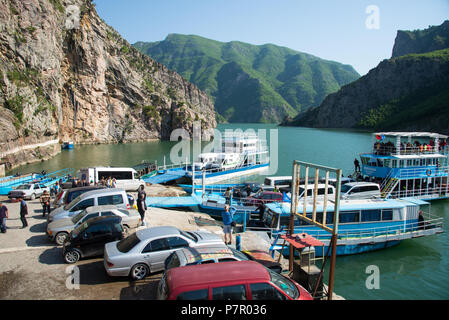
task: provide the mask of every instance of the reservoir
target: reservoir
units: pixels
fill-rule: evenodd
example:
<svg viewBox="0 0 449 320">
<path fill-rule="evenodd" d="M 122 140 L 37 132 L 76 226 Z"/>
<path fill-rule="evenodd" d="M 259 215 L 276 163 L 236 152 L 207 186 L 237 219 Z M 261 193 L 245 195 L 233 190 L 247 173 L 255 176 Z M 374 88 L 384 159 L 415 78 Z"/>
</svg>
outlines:
<svg viewBox="0 0 449 320">
<path fill-rule="evenodd" d="M 432 214 L 444 219 L 444 233 L 428 237 L 406 240 L 397 246 L 387 249 L 358 255 L 337 257 L 335 280 L 335 292 L 347 299 L 403 299 L 411 300 L 424 299 L 449 299 L 449 200 L 431 201 Z M 277 130 L 278 159 L 277 172 L 273 175 L 291 175 L 293 159 L 342 169 L 345 177 L 354 171 L 353 162 L 361 153 L 369 151 L 372 146 L 371 133 L 359 131 L 303 128 L 295 127 L 280 127 L 270 124 L 233 124 L 222 124 L 217 127 L 221 131 L 228 129 L 245 129 L 265 130 L 269 144 L 274 143 L 270 137 L 270 130 Z M 171 149 L 179 142 L 161 141 L 141 143 L 94 145 L 75 145 L 74 150 L 65 150 L 48 161 L 34 163 L 14 169 L 11 173 L 24 173 L 45 171 L 50 172 L 65 168 L 73 168 L 77 170 L 83 167 L 96 166 L 133 166 L 144 160 L 155 161 L 162 166 L 166 155 L 166 163 L 170 163 L 169 156 Z M 377 270 L 379 275 L 378 287 L 373 288 L 369 284 L 373 274 L 373 270 Z M 251 177 L 251 180 L 263 181 L 263 177 Z M 324 278 L 326 283 L 328 278 L 327 273 Z M 148 213 L 151 217 L 151 208 Z"/>
</svg>

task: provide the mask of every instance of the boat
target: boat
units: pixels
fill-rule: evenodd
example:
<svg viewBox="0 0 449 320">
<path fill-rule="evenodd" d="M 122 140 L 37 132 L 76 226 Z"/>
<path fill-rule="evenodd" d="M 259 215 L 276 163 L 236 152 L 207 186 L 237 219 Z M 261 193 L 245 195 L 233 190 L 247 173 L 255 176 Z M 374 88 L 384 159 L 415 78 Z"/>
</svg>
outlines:
<svg viewBox="0 0 449 320">
<path fill-rule="evenodd" d="M 74 147 L 74 143 L 71 141 L 65 141 L 66 142 L 63 142 L 61 147 L 63 148 L 61 149 L 73 149 Z"/>
<path fill-rule="evenodd" d="M 337 249 L 337 255 L 350 255 L 388 248 L 397 245 L 403 240 L 443 233 L 443 219 L 430 214 L 430 203 L 422 200 L 410 198 L 411 199 L 368 199 L 340 200 Z M 266 204 L 262 221 L 250 221 L 246 228 L 261 231 L 267 231 L 274 240 L 272 250 L 282 250 L 282 243 L 278 243 L 280 235 L 285 234 L 290 222 L 290 202 Z M 294 234 L 306 233 L 323 242 L 324 246 L 315 248 L 315 255 L 322 256 L 326 254 L 330 242 L 331 234 L 324 230 L 301 219 L 296 214 L 294 222 Z M 326 225 L 332 229 L 334 214 L 334 203 L 330 200 L 327 205 L 326 220 Z M 316 213 L 317 221 L 322 222 L 323 218 L 323 201 L 316 201 Z M 306 205 L 306 217 L 311 218 L 313 210 L 313 201 L 308 201 Z M 304 205 L 300 203 L 297 210 L 298 214 L 304 214 Z M 283 254 L 288 255 L 288 248 L 284 247 Z"/>
<path fill-rule="evenodd" d="M 449 198 L 449 192 L 448 177 L 449 173 L 448 160 L 448 148 L 446 140 L 448 136 L 436 133 L 422 132 L 378 132 L 372 134 L 372 151 L 360 154 L 361 164 L 361 171 L 358 179 L 370 180 L 380 184 L 382 197 L 394 199 L 411 197 L 424 200 L 431 200 Z"/>
<path fill-rule="evenodd" d="M 216 148 L 217 151 L 199 154 L 193 163 L 174 164 L 166 165 L 164 160 L 164 165 L 157 168 L 157 175 L 144 178 L 145 182 L 152 183 L 170 183 L 185 184 L 211 184 L 230 179 L 263 172 L 269 168 L 269 161 L 268 152 L 265 141 L 258 138 L 256 134 L 238 133 L 226 133 L 222 139 L 222 144 Z"/>
</svg>

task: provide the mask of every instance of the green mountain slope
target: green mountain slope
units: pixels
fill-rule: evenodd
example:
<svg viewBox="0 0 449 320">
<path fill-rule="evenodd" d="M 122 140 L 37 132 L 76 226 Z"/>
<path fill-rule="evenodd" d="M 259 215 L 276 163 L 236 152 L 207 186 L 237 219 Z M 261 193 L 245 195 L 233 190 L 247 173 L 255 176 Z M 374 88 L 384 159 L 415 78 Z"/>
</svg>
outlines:
<svg viewBox="0 0 449 320">
<path fill-rule="evenodd" d="M 138 42 L 134 44 L 137 49 L 182 75 L 187 80 L 195 84 L 209 95 L 213 100 L 220 119 L 232 122 L 279 122 L 286 117 L 293 117 L 299 112 L 320 104 L 329 93 L 336 92 L 340 87 L 357 79 L 359 75 L 351 66 L 321 59 L 311 55 L 299 52 L 283 47 L 267 44 L 258 46 L 236 41 L 225 43 L 191 35 L 170 34 L 165 40 L 152 43 Z"/>
</svg>

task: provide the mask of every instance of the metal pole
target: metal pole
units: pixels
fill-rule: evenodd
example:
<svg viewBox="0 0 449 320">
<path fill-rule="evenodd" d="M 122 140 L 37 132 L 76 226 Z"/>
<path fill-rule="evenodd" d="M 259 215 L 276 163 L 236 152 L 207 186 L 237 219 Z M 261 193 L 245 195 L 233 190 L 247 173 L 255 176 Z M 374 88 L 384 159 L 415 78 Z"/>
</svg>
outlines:
<svg viewBox="0 0 449 320">
<path fill-rule="evenodd" d="M 340 195 L 341 189 L 341 177 L 342 173 L 339 168 L 337 171 L 336 191 L 334 209 L 334 222 L 332 238 L 332 249 L 330 266 L 329 281 L 329 285 L 328 300 L 332 300 L 333 291 L 334 283 L 334 275 L 336 259 L 337 240 L 338 234 L 339 212 Z"/>
<path fill-rule="evenodd" d="M 293 165 L 292 180 L 291 197 L 292 195 L 291 202 L 291 214 L 289 228 L 289 234 L 293 236 L 294 230 L 294 220 L 296 212 L 296 205 L 297 201 L 296 200 L 298 196 L 297 191 L 296 193 L 297 179 L 297 171 L 296 169 L 297 165 L 294 160 Z M 289 245 L 289 270 L 292 271 L 293 269 L 294 250 L 293 245 Z"/>
</svg>

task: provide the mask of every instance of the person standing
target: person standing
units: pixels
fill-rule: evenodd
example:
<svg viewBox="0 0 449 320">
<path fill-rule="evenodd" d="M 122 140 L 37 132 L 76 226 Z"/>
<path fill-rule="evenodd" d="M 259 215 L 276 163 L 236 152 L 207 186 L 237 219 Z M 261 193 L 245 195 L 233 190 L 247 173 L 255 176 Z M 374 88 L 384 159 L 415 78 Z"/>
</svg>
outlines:
<svg viewBox="0 0 449 320">
<path fill-rule="evenodd" d="M 360 172 L 361 170 L 360 171 L 360 166 L 359 161 L 355 158 L 354 160 L 355 172 Z"/>
<path fill-rule="evenodd" d="M 10 217 L 9 216 L 8 210 L 6 206 L 5 207 L 1 201 L 0 204 L 0 230 L 2 233 L 6 233 L 7 228 L 6 225 L 6 219 Z"/>
<path fill-rule="evenodd" d="M 146 202 L 146 193 L 142 184 L 139 188 L 139 189 L 137 197 L 137 205 L 138 211 L 141 216 L 142 224 L 142 226 L 146 226 L 145 220 L 145 213 L 147 209 Z"/>
<path fill-rule="evenodd" d="M 118 187 L 117 186 L 117 182 L 115 178 L 113 178 L 111 183 L 111 187 L 114 188 Z"/>
<path fill-rule="evenodd" d="M 50 213 L 50 195 L 49 195 L 47 190 L 46 189 L 40 199 L 41 204 L 43 209 L 43 215 L 41 216 L 45 217 L 46 211 L 49 215 Z"/>
<path fill-rule="evenodd" d="M 20 218 L 23 224 L 22 229 L 27 227 L 28 225 L 26 218 L 26 215 L 28 215 L 28 208 L 26 203 L 23 197 L 20 197 Z"/>
<path fill-rule="evenodd" d="M 232 223 L 233 219 L 230 207 L 227 203 L 225 206 L 225 210 L 222 212 L 223 226 L 224 240 L 225 244 L 232 244 Z"/>
</svg>

